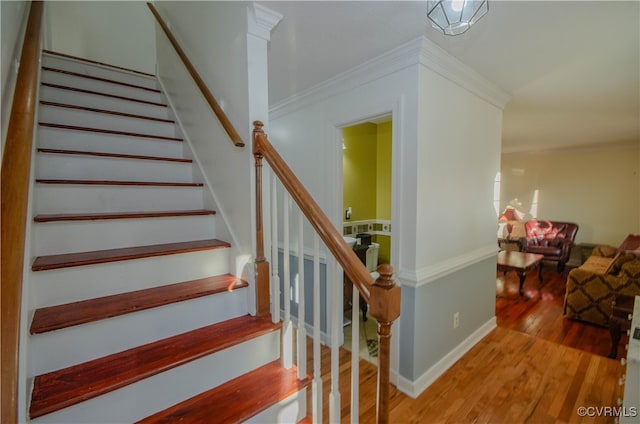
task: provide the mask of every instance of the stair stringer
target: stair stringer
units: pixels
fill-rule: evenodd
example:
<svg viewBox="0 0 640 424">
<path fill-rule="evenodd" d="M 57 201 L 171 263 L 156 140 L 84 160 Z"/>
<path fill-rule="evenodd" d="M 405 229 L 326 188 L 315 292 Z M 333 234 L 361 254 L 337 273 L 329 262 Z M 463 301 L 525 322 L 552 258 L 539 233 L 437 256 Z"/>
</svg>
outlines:
<svg viewBox="0 0 640 424">
<path fill-rule="evenodd" d="M 255 278 L 254 259 L 252 251 L 248 251 L 242 246 L 254 246 L 254 240 L 240 240 L 230 224 L 226 210 L 220 206 L 220 202 L 214 190 L 213 185 L 208 175 L 203 170 L 202 162 L 195 149 L 192 141 L 180 117 L 176 112 L 176 107 L 161 77 L 158 75 L 157 79 L 163 94 L 163 98 L 169 106 L 170 119 L 174 119 L 180 135 L 184 140 L 184 151 L 185 157 L 192 159 L 194 164 L 194 178 L 198 178 L 204 182 L 205 190 L 210 194 L 205 200 L 205 207 L 216 210 L 225 226 L 218 226 L 222 232 L 220 237 L 226 237 L 232 242 L 229 254 L 231 273 L 237 277 L 249 282 L 250 287 L 255 287 Z M 255 315 L 256 307 L 255 290 L 249 289 L 247 293 L 250 312 Z M 211 142 L 228 142 L 225 140 L 214 140 Z M 249 172 L 253 169 L 248 165 L 246 170 Z M 251 216 L 255 216 L 252 209 Z M 246 146 L 245 149 L 251 148 Z"/>
</svg>

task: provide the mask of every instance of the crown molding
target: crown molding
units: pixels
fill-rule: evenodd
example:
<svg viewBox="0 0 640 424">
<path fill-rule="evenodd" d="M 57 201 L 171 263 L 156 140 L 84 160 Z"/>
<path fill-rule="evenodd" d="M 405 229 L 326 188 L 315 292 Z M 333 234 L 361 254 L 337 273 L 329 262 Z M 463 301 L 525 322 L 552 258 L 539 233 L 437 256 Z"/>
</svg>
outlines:
<svg viewBox="0 0 640 424">
<path fill-rule="evenodd" d="M 345 92 L 354 88 L 371 82 L 419 63 L 419 54 L 421 50 L 421 40 L 418 38 L 403 44 L 383 54 L 354 67 L 310 88 L 301 91 L 275 104 L 270 106 L 270 119 L 275 119 L 299 109 Z"/>
<path fill-rule="evenodd" d="M 271 32 L 284 16 L 268 8 L 257 3 L 253 3 L 247 7 L 247 23 L 248 33 L 255 36 L 263 39 L 269 42 L 270 38 Z"/>
<path fill-rule="evenodd" d="M 420 64 L 426 67 L 463 88 L 475 94 L 479 97 L 502 110 L 511 97 L 510 95 L 483 77 L 474 70 L 448 53 L 443 49 L 427 38 L 423 36 L 422 41 L 420 55 Z"/>
<path fill-rule="evenodd" d="M 633 141 L 613 142 L 606 142 L 590 144 L 568 145 L 536 145 L 514 146 L 509 146 L 503 147 L 501 152 L 503 156 L 530 155 L 543 155 L 561 153 L 570 153 L 593 152 L 612 150 L 631 150 L 640 148 L 640 140 Z"/>
</svg>

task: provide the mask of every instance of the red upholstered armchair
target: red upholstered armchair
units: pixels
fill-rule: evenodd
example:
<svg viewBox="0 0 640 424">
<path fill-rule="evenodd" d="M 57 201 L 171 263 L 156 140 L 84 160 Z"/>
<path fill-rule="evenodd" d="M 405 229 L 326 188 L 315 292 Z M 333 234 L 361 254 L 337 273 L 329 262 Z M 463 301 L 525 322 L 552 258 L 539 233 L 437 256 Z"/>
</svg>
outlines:
<svg viewBox="0 0 640 424">
<path fill-rule="evenodd" d="M 525 223 L 525 229 L 526 237 L 520 240 L 524 252 L 540 254 L 544 255 L 544 260 L 557 262 L 557 266 L 558 272 L 562 272 L 569 258 L 571 250 L 574 244 L 575 237 L 578 230 L 578 225 L 574 223 L 543 220 L 530 220 Z"/>
</svg>

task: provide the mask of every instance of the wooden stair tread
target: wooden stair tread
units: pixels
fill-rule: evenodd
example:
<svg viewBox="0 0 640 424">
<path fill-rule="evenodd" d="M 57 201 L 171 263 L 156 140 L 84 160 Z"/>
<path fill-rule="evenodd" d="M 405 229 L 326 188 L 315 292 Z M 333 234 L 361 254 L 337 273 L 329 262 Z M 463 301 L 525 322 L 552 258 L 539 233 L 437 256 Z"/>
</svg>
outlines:
<svg viewBox="0 0 640 424">
<path fill-rule="evenodd" d="M 138 89 L 155 93 L 161 93 L 160 89 L 151 88 L 138 85 L 115 80 L 84 74 L 79 73 L 71 71 L 52 68 L 47 66 L 43 66 L 42 69 L 44 71 L 59 73 L 76 77 L 81 78 L 107 83 L 123 86 L 134 89 Z"/>
<path fill-rule="evenodd" d="M 164 123 L 175 124 L 174 120 L 163 118 L 159 118 L 150 116 L 127 113 L 104 109 L 82 106 L 75 105 L 63 103 L 53 102 L 41 100 L 39 104 L 46 106 L 50 106 L 59 108 L 79 110 L 123 117 L 137 119 L 153 121 Z"/>
<path fill-rule="evenodd" d="M 44 214 L 35 216 L 33 221 L 42 223 L 47 222 L 74 221 L 100 220 L 123 219 L 161 218 L 166 217 L 177 217 L 196 216 L 213 215 L 217 213 L 213 210 L 186 210 L 184 211 L 168 211 L 146 212 L 131 212 L 109 213 L 74 214 Z"/>
<path fill-rule="evenodd" d="M 164 103 L 155 102 L 147 100 L 138 99 L 95 91 L 62 85 L 42 82 L 41 85 L 43 86 L 70 91 L 99 96 L 112 98 L 127 101 L 146 104 L 167 108 L 169 106 Z"/>
<path fill-rule="evenodd" d="M 113 317 L 178 302 L 247 287 L 249 283 L 229 274 L 216 276 L 129 292 L 65 304 L 41 308 L 35 311 L 30 330 L 31 334 L 36 334 L 60 329 Z"/>
<path fill-rule="evenodd" d="M 101 395 L 189 362 L 225 349 L 250 339 L 278 330 L 281 324 L 273 324 L 270 317 L 255 317 L 246 315 L 134 348 L 70 367 L 35 377 L 30 408 L 30 418 L 35 418 Z"/>
<path fill-rule="evenodd" d="M 155 79 L 155 75 L 150 73 L 145 72 L 127 68 L 109 64 L 92 60 L 63 53 L 49 50 L 43 49 L 43 53 L 49 54 L 50 55 L 63 57 L 92 64 L 98 65 L 106 67 L 120 70 L 130 72 L 149 77 Z"/>
<path fill-rule="evenodd" d="M 38 271 L 111 262 L 175 254 L 230 247 L 229 243 L 215 239 L 160 244 L 103 250 L 52 255 L 36 257 L 32 265 L 32 271 Z"/>
<path fill-rule="evenodd" d="M 42 148 L 38 148 L 37 151 L 41 153 L 73 155 L 79 155 L 103 157 L 129 159 L 173 162 L 186 163 L 192 163 L 193 159 L 179 158 L 161 157 L 155 156 L 137 155 L 114 153 L 89 151 L 73 150 Z"/>
<path fill-rule="evenodd" d="M 280 401 L 310 385 L 312 379 L 308 376 L 302 380 L 298 380 L 296 367 L 287 370 L 282 367 L 278 359 L 215 388 L 200 394 L 137 422 L 137 424 L 166 423 L 198 423 L 211 422 L 211 418 L 215 417 L 215 422 L 236 423 L 243 422 L 261 412 Z"/>
<path fill-rule="evenodd" d="M 107 180 L 78 180 L 56 179 L 35 179 L 36 183 L 45 184 L 54 184 L 77 185 L 113 185 L 136 186 L 156 186 L 185 187 L 202 187 L 203 183 L 173 182 L 142 181 L 129 181 Z"/>
<path fill-rule="evenodd" d="M 139 133 L 130 132 L 97 128 L 76 126 L 43 122 L 39 122 L 40 126 L 59 129 L 78 131 L 92 132 L 106 134 L 119 135 L 140 138 L 146 138 L 164 140 L 170 141 L 183 142 L 182 138 Z"/>
</svg>

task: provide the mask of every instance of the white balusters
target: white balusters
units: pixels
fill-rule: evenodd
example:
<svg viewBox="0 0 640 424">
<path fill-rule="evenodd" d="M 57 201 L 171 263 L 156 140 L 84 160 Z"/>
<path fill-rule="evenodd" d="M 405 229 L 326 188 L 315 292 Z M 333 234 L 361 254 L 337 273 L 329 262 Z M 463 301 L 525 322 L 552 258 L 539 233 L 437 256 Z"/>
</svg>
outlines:
<svg viewBox="0 0 640 424">
<path fill-rule="evenodd" d="M 272 314 L 272 320 L 275 324 L 280 321 L 280 292 L 279 263 L 278 240 L 278 226 L 277 203 L 277 177 L 273 175 L 271 186 L 271 253 L 272 260 L 271 267 L 272 276 L 271 280 L 273 309 Z"/>
<path fill-rule="evenodd" d="M 293 365 L 293 336 L 291 320 L 291 289 L 290 266 L 290 251 L 289 228 L 289 212 L 290 196 L 286 190 L 283 194 L 283 240 L 284 244 L 283 249 L 283 276 L 284 286 L 283 290 L 284 298 L 283 342 L 282 351 L 282 359 L 283 367 L 290 369 Z"/>
<path fill-rule="evenodd" d="M 307 341 L 307 335 L 305 321 L 305 290 L 304 267 L 304 241 L 303 232 L 304 222 L 301 210 L 298 214 L 298 265 L 297 282 L 298 304 L 298 329 L 297 338 L 298 350 L 297 354 L 298 374 L 299 379 L 305 378 L 307 373 L 306 369 L 307 353 L 306 345 Z"/>
<path fill-rule="evenodd" d="M 322 389 L 321 366 L 320 331 L 321 324 L 320 284 L 320 244 L 319 237 L 314 231 L 313 272 L 313 362 L 314 366 L 312 388 L 312 421 L 315 423 L 322 423 Z"/>
<path fill-rule="evenodd" d="M 359 338 L 359 301 L 360 299 L 359 292 L 355 286 L 353 286 L 352 299 L 352 323 L 351 350 L 352 354 L 351 375 L 351 423 L 358 423 L 359 419 Z"/>
<path fill-rule="evenodd" d="M 341 304 L 339 297 L 338 285 L 340 268 L 337 261 L 333 260 L 333 278 L 329 280 L 331 283 L 331 301 L 328 307 L 330 311 L 328 316 L 331 327 L 330 332 L 331 366 L 331 386 L 329 400 L 329 420 L 332 424 L 340 422 L 340 404 L 339 379 L 339 351 L 340 347 L 339 343 L 340 327 L 342 323 Z"/>
</svg>

